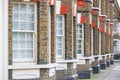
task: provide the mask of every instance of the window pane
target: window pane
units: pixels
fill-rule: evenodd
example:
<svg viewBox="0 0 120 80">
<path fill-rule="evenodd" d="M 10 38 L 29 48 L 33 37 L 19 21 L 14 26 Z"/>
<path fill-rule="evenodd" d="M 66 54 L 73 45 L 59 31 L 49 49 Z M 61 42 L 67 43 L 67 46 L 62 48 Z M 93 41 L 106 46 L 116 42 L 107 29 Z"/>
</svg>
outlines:
<svg viewBox="0 0 120 80">
<path fill-rule="evenodd" d="M 15 21 L 11 22 L 13 23 L 13 28 L 11 29 L 15 30 L 18 30 L 19 28 L 19 23 Z"/>
<path fill-rule="evenodd" d="M 32 41 L 33 41 L 33 33 L 28 33 L 27 36 L 27 40 Z"/>
<path fill-rule="evenodd" d="M 19 50 L 19 58 L 25 58 L 25 50 Z"/>
<path fill-rule="evenodd" d="M 30 21 L 34 21 L 34 14 L 28 14 L 27 20 L 28 19 Z"/>
<path fill-rule="evenodd" d="M 57 50 L 57 55 L 62 55 L 62 50 L 60 49 Z"/>
<path fill-rule="evenodd" d="M 80 30 L 80 33 L 82 33 L 82 30 Z"/>
<path fill-rule="evenodd" d="M 27 41 L 27 48 L 33 48 L 33 41 Z"/>
<path fill-rule="evenodd" d="M 22 12 L 26 12 L 26 4 L 20 4 L 20 11 Z"/>
<path fill-rule="evenodd" d="M 18 20 L 19 18 L 19 13 L 17 12 L 13 12 L 13 20 Z"/>
<path fill-rule="evenodd" d="M 28 5 L 28 11 L 30 12 L 34 12 L 34 5 Z"/>
<path fill-rule="evenodd" d="M 77 50 L 77 53 L 80 54 L 81 54 L 81 50 Z"/>
<path fill-rule="evenodd" d="M 12 53 L 13 58 L 17 58 L 18 56 L 17 50 L 14 50 L 12 51 L 13 55 Z"/>
<path fill-rule="evenodd" d="M 62 48 L 62 44 L 61 43 L 57 43 L 57 48 L 59 48 L 57 49 Z"/>
<path fill-rule="evenodd" d="M 14 3 L 13 6 L 13 11 L 18 11 L 19 9 L 19 5 L 16 3 Z"/>
<path fill-rule="evenodd" d="M 25 48 L 25 41 L 19 41 L 19 48 Z"/>
<path fill-rule="evenodd" d="M 20 20 L 26 20 L 26 15 L 27 17 L 26 13 L 20 13 Z"/>
<path fill-rule="evenodd" d="M 61 21 L 60 22 L 62 21 L 62 16 L 57 16 L 57 21 Z"/>
<path fill-rule="evenodd" d="M 58 42 L 62 42 L 62 38 L 61 37 L 57 37 L 56 41 Z"/>
<path fill-rule="evenodd" d="M 15 33 L 12 33 L 12 40 L 17 40 L 18 36 L 17 38 L 17 33 L 13 32 Z"/>
<path fill-rule="evenodd" d="M 34 23 L 29 23 L 31 22 L 27 23 L 27 30 L 34 30 Z"/>
<path fill-rule="evenodd" d="M 26 30 L 26 23 L 24 22 L 20 22 L 20 30 Z"/>
<path fill-rule="evenodd" d="M 81 45 L 78 45 L 79 50 L 81 47 Z"/>
<path fill-rule="evenodd" d="M 63 24 L 62 26 L 63 23 L 58 23 L 57 26 L 57 28 L 62 28 Z"/>
<path fill-rule="evenodd" d="M 32 58 L 33 56 L 33 50 L 28 50 L 27 53 L 26 57 L 27 55 L 27 58 Z"/>
<path fill-rule="evenodd" d="M 23 32 L 19 33 L 19 40 L 25 40 L 25 33 L 21 33 Z"/>
<path fill-rule="evenodd" d="M 57 35 L 62 35 L 63 32 L 62 29 L 57 29 Z"/>
<path fill-rule="evenodd" d="M 80 44 L 81 44 L 81 40 L 77 40 L 77 43 Z"/>
<path fill-rule="evenodd" d="M 18 46 L 17 41 L 15 40 L 12 41 L 12 46 L 13 48 L 17 48 Z"/>
</svg>

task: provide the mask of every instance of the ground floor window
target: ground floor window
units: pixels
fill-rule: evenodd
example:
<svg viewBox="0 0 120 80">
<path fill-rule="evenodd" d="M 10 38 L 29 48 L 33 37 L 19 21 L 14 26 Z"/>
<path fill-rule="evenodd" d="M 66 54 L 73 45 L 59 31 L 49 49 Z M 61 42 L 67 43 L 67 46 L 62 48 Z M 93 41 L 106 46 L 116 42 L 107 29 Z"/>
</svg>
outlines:
<svg viewBox="0 0 120 80">
<path fill-rule="evenodd" d="M 36 19 L 37 21 L 36 15 L 37 11 L 36 13 L 36 4 L 28 3 L 13 3 L 13 7 L 12 10 L 13 8 L 12 12 L 13 10 L 12 14 L 13 12 L 12 17 L 12 49 L 13 61 L 33 61 L 35 56 L 36 51 L 35 48 L 36 44 L 35 44 L 37 39 L 36 39 L 35 35 L 36 31 Z"/>
<path fill-rule="evenodd" d="M 65 29 L 64 24 L 65 20 L 64 22 L 64 16 L 62 15 L 57 15 L 56 20 L 56 52 L 57 56 L 56 54 L 57 58 L 63 58 L 64 56 L 64 49 L 65 45 L 63 44 L 65 43 L 64 40 L 65 42 L 64 36 L 65 38 L 64 31 L 64 27 Z"/>
</svg>

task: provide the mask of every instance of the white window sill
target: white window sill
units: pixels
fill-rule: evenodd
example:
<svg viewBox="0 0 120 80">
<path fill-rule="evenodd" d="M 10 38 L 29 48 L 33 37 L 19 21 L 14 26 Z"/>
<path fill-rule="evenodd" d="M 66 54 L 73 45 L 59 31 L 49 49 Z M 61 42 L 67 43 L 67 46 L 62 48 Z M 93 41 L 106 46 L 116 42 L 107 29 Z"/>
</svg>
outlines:
<svg viewBox="0 0 120 80">
<path fill-rule="evenodd" d="M 110 53 L 108 54 L 106 54 L 106 56 L 110 56 L 112 54 Z"/>
<path fill-rule="evenodd" d="M 96 55 L 92 57 L 96 58 L 94 57 L 100 57 L 100 55 Z"/>
<path fill-rule="evenodd" d="M 101 55 L 101 57 L 105 57 L 107 55 Z"/>
<path fill-rule="evenodd" d="M 105 15 L 101 15 L 99 16 L 108 17 Z"/>
<path fill-rule="evenodd" d="M 78 59 L 80 60 L 91 59 L 94 57 L 82 57 L 80 58 Z"/>
<path fill-rule="evenodd" d="M 73 59 L 71 60 L 57 60 L 56 63 L 65 63 L 74 62 L 72 63 L 77 62 L 77 59 Z"/>
<path fill-rule="evenodd" d="M 92 7 L 92 9 L 100 10 L 100 8 L 96 7 Z"/>
<path fill-rule="evenodd" d="M 19 69 L 17 70 L 24 69 L 33 69 L 46 68 L 52 68 L 56 67 L 56 63 L 49 63 L 51 64 L 46 64 L 42 65 L 44 64 L 38 64 L 40 65 L 35 64 L 23 65 L 10 65 L 9 64 L 8 69 Z"/>
</svg>

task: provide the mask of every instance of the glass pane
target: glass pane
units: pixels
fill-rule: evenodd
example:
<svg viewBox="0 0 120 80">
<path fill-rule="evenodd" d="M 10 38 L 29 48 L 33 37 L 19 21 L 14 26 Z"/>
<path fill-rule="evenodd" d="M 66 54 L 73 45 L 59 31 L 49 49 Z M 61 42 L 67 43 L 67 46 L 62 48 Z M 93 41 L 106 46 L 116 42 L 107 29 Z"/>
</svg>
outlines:
<svg viewBox="0 0 120 80">
<path fill-rule="evenodd" d="M 34 30 L 34 23 L 27 23 L 27 30 Z"/>
<path fill-rule="evenodd" d="M 13 21 L 13 28 L 11 29 L 15 30 L 18 30 L 19 28 L 19 22 Z"/>
<path fill-rule="evenodd" d="M 81 50 L 77 50 L 77 53 L 80 54 L 81 54 Z"/>
<path fill-rule="evenodd" d="M 23 32 L 19 33 L 19 40 L 25 40 L 25 33 L 21 33 Z"/>
<path fill-rule="evenodd" d="M 78 30 L 76 30 L 77 35 L 78 34 Z"/>
<path fill-rule="evenodd" d="M 63 31 L 62 33 L 62 29 L 57 29 L 57 35 L 62 35 Z"/>
<path fill-rule="evenodd" d="M 80 25 L 81 30 L 82 29 L 82 25 Z"/>
<path fill-rule="evenodd" d="M 26 12 L 26 4 L 20 4 L 20 11 L 22 12 Z"/>
<path fill-rule="evenodd" d="M 27 40 L 32 41 L 33 41 L 33 33 L 27 33 Z"/>
<path fill-rule="evenodd" d="M 33 48 L 33 41 L 27 41 L 27 48 Z"/>
<path fill-rule="evenodd" d="M 23 41 L 19 41 L 19 48 L 25 48 L 25 41 L 21 40 Z"/>
<path fill-rule="evenodd" d="M 13 32 L 15 33 L 12 33 L 12 40 L 17 40 L 18 36 L 17 38 L 17 33 Z"/>
<path fill-rule="evenodd" d="M 20 13 L 20 20 L 26 20 L 26 15 L 27 17 L 26 13 Z"/>
<path fill-rule="evenodd" d="M 60 49 L 57 50 L 57 55 L 62 55 L 62 50 Z"/>
<path fill-rule="evenodd" d="M 25 58 L 25 50 L 19 50 L 19 58 Z"/>
<path fill-rule="evenodd" d="M 20 22 L 20 30 L 26 30 L 26 23 L 24 22 Z"/>
<path fill-rule="evenodd" d="M 81 44 L 81 40 L 77 40 L 77 43 Z"/>
<path fill-rule="evenodd" d="M 82 34 L 82 30 L 80 30 L 81 35 Z"/>
<path fill-rule="evenodd" d="M 79 34 L 79 37 L 77 38 L 81 39 L 82 37 L 83 36 Z"/>
<path fill-rule="evenodd" d="M 57 45 L 57 48 L 62 48 L 62 44 L 60 43 L 55 44 Z"/>
<path fill-rule="evenodd" d="M 12 52 L 12 56 L 13 58 L 17 58 L 18 56 L 17 50 L 13 50 Z"/>
<path fill-rule="evenodd" d="M 81 48 L 81 45 L 78 45 L 78 48 Z"/>
<path fill-rule="evenodd" d="M 61 37 L 57 37 L 56 40 L 58 42 L 62 42 L 62 38 Z"/>
<path fill-rule="evenodd" d="M 28 14 L 27 20 L 32 21 L 34 21 L 34 14 Z"/>
<path fill-rule="evenodd" d="M 34 12 L 34 5 L 28 5 L 28 11 L 30 12 Z"/>
<path fill-rule="evenodd" d="M 57 21 L 59 22 L 60 21 L 61 23 L 62 19 L 62 16 L 57 16 Z"/>
<path fill-rule="evenodd" d="M 57 28 L 62 28 L 62 23 L 58 23 L 57 26 Z"/>
<path fill-rule="evenodd" d="M 13 12 L 13 20 L 19 20 L 19 13 L 17 12 Z"/>
<path fill-rule="evenodd" d="M 19 9 L 19 5 L 17 3 L 13 3 L 13 11 L 18 11 Z"/>
<path fill-rule="evenodd" d="M 18 46 L 17 41 L 16 40 L 12 40 L 12 48 L 17 48 Z"/>
<path fill-rule="evenodd" d="M 33 56 L 33 50 L 28 50 L 27 53 L 26 57 L 27 55 L 27 58 L 32 58 Z"/>
</svg>

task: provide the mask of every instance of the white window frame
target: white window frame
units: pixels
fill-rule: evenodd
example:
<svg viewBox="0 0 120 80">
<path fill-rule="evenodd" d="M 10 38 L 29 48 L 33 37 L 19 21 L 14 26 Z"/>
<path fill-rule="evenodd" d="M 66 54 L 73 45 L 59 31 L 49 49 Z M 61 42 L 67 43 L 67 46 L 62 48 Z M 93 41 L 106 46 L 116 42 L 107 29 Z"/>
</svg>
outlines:
<svg viewBox="0 0 120 80">
<path fill-rule="evenodd" d="M 81 46 L 81 54 L 78 54 L 77 51 L 77 43 L 78 45 L 77 40 L 77 31 L 76 34 L 76 49 L 77 59 L 82 59 L 80 58 L 84 57 L 84 25 L 82 24 L 77 24 L 76 28 L 77 30 L 78 25 L 82 26 L 82 33 Z"/>
<path fill-rule="evenodd" d="M 63 35 L 62 35 L 62 52 L 61 55 L 59 55 L 57 54 L 57 44 L 56 44 L 56 60 L 64 60 L 65 57 L 65 16 L 64 15 L 56 15 L 56 19 L 57 19 L 57 16 L 61 16 L 63 20 L 62 21 L 63 24 L 62 25 L 63 26 L 62 29 L 63 29 Z M 57 37 L 59 37 L 60 35 L 57 35 L 57 33 L 56 33 L 56 43 L 57 43 Z M 56 25 L 56 30 L 57 30 L 57 25 Z M 56 24 L 57 24 L 57 21 L 56 21 Z M 57 31 L 56 31 L 57 32 Z"/>
<path fill-rule="evenodd" d="M 31 30 L 12 30 L 12 34 L 13 32 L 18 32 L 19 33 L 19 32 L 24 32 L 27 33 L 27 32 L 33 33 L 33 57 L 32 58 L 19 58 L 18 60 L 17 58 L 12 58 L 13 61 L 13 63 L 31 63 L 32 62 L 32 63 L 36 63 L 36 60 L 37 60 L 37 4 L 36 3 L 13 2 L 12 4 L 16 3 L 20 5 L 20 4 L 25 4 L 28 5 L 31 4 L 34 5 L 34 19 L 35 21 L 34 21 L 34 31 L 33 30 L 31 31 Z M 20 8 L 20 7 L 19 7 Z M 19 39 L 18 40 L 19 40 Z M 13 48 L 12 48 L 13 49 Z M 13 51 L 13 50 L 12 51 Z"/>
</svg>

